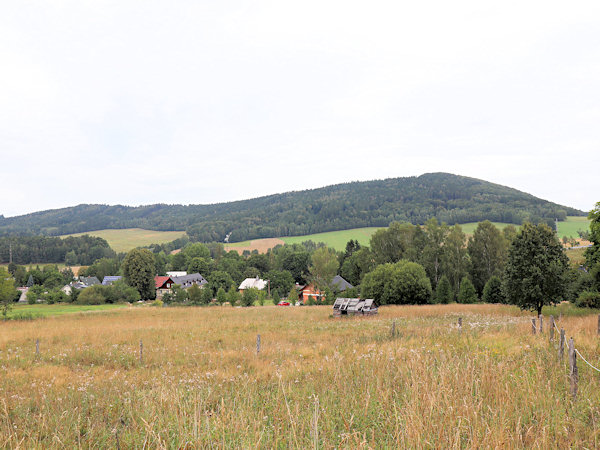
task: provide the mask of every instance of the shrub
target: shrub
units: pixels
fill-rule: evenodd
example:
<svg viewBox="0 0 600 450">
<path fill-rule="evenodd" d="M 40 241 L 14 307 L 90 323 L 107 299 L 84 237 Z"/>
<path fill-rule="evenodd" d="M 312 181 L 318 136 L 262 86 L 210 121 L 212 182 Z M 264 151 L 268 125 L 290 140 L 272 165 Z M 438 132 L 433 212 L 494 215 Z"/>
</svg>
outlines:
<svg viewBox="0 0 600 450">
<path fill-rule="evenodd" d="M 578 297 L 576 301 L 576 306 L 580 307 L 595 308 L 600 308 L 600 292 L 588 290 L 589 291 L 583 291 Z"/>
<path fill-rule="evenodd" d="M 242 306 L 249 307 L 249 306 L 253 306 L 259 295 L 258 293 L 258 289 L 254 288 L 249 288 L 251 289 L 245 289 L 242 296 Z"/>
<path fill-rule="evenodd" d="M 98 288 L 101 286 L 92 286 L 82 290 L 77 299 L 77 303 L 80 304 L 96 305 L 106 303 L 106 298 L 103 294 L 101 289 Z"/>
<path fill-rule="evenodd" d="M 157 307 L 162 307 L 164 304 L 162 300 L 158 299 L 155 299 L 151 304 L 152 306 Z"/>
<path fill-rule="evenodd" d="M 220 287 L 217 292 L 216 297 L 217 302 L 222 305 L 224 303 L 227 301 L 227 294 L 224 288 L 222 287 Z"/>
</svg>

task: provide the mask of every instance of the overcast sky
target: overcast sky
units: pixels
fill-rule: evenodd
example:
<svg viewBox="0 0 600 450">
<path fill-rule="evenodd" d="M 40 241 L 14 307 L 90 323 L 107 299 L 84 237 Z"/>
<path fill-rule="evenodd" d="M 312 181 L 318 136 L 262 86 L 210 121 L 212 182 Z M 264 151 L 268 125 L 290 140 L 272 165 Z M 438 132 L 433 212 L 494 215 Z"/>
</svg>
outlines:
<svg viewBox="0 0 600 450">
<path fill-rule="evenodd" d="M 0 2 L 0 213 L 9 216 L 84 203 L 140 205 L 154 203 L 202 204 L 240 199 L 343 182 L 405 176 L 442 171 L 479 178 L 513 187 L 562 204 L 589 211 L 600 197 L 600 1 L 472 1 L 249 1 L 24 1 Z"/>
</svg>

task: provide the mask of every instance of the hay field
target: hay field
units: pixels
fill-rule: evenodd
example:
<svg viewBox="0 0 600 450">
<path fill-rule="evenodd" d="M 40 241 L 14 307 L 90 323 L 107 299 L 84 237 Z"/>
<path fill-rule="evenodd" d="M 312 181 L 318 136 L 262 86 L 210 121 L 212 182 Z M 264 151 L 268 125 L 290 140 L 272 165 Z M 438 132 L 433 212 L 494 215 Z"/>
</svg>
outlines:
<svg viewBox="0 0 600 450">
<path fill-rule="evenodd" d="M 103 238 L 108 242 L 111 248 L 117 252 L 126 252 L 134 248 L 154 244 L 163 244 L 173 241 L 186 235 L 186 231 L 164 231 L 146 230 L 138 228 L 132 228 L 130 229 L 106 229 L 60 236 L 61 237 L 89 235 Z"/>
<path fill-rule="evenodd" d="M 128 448 L 469 448 L 492 447 L 511 448 L 598 447 L 600 417 L 599 376 L 580 364 L 579 396 L 574 402 L 570 400 L 566 364 L 557 361 L 556 351 L 544 335 L 531 336 L 529 317 L 512 307 L 483 305 L 384 307 L 375 318 L 330 319 L 330 307 L 180 308 L 138 308 L 86 315 L 68 315 L 36 321 L 0 324 L 0 446 L 14 448 L 115 447 Z M 595 316 L 563 318 L 561 324 L 574 336 L 580 350 L 595 363 L 599 363 Z M 260 354 L 256 355 L 256 334 L 263 340 Z M 40 356 L 36 360 L 34 339 L 40 338 Z M 390 337 L 390 325 L 396 319 L 397 337 Z M 459 315 L 465 319 L 462 332 L 455 325 Z M 139 340 L 143 341 L 143 364 L 139 359 Z"/>
</svg>

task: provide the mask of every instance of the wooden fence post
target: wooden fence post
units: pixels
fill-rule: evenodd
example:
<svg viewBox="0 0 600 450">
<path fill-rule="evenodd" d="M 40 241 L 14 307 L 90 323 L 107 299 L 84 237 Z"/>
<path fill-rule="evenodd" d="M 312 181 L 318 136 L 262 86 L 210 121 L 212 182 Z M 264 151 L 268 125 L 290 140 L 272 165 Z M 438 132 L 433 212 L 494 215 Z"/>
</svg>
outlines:
<svg viewBox="0 0 600 450">
<path fill-rule="evenodd" d="M 142 340 L 140 340 L 139 347 L 139 359 L 140 365 L 143 365 L 143 344 Z"/>
<path fill-rule="evenodd" d="M 459 329 L 462 329 L 462 317 L 459 317 L 458 320 L 458 325 Z"/>
<path fill-rule="evenodd" d="M 538 316 L 539 320 L 539 331 L 541 335 L 543 332 L 543 316 L 541 314 Z"/>
<path fill-rule="evenodd" d="M 598 328 L 597 332 L 599 336 L 600 334 L 600 313 L 598 316 Z"/>
<path fill-rule="evenodd" d="M 558 351 L 558 355 L 561 360 L 564 358 L 564 348 L 565 336 L 565 332 L 563 328 L 562 327 L 560 331 L 559 346 Z"/>
<path fill-rule="evenodd" d="M 570 392 L 573 399 L 575 399 L 577 394 L 578 388 L 578 371 L 577 366 L 576 355 L 573 338 L 571 337 L 568 343 L 568 348 L 570 371 Z"/>
<path fill-rule="evenodd" d="M 36 359 L 39 358 L 40 353 L 39 348 L 39 339 L 36 339 L 36 341 L 35 346 L 36 344 L 35 355 Z"/>
<path fill-rule="evenodd" d="M 554 337 L 554 317 L 552 314 L 550 317 L 549 329 L 550 341 L 553 341 Z"/>
<path fill-rule="evenodd" d="M 531 319 L 532 325 L 532 334 L 535 335 L 536 333 L 536 322 L 535 318 L 533 318 Z"/>
<path fill-rule="evenodd" d="M 261 341 L 260 334 L 257 335 L 256 346 L 256 351 L 257 355 L 259 354 L 260 350 Z"/>
<path fill-rule="evenodd" d="M 396 322 L 395 319 L 392 323 L 391 330 L 391 337 L 394 338 L 396 333 Z"/>
</svg>

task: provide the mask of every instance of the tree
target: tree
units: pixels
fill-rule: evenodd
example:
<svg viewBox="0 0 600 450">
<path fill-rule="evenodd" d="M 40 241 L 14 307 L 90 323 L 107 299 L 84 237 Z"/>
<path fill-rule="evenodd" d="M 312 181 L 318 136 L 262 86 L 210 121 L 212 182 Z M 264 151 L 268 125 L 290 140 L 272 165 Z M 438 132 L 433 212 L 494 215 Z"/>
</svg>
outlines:
<svg viewBox="0 0 600 450">
<path fill-rule="evenodd" d="M 431 299 L 431 284 L 423 267 L 416 263 L 402 260 L 394 264 L 387 263 L 378 266 L 371 272 L 366 274 L 361 285 L 361 298 L 373 298 L 380 304 L 417 304 L 428 303 Z"/>
<path fill-rule="evenodd" d="M 202 290 L 197 284 L 193 284 L 188 290 L 187 292 L 190 303 L 194 305 L 198 305 L 202 303 Z"/>
<path fill-rule="evenodd" d="M 372 253 L 368 247 L 363 247 L 352 254 L 349 258 L 345 259 L 340 271 L 343 278 L 345 279 L 355 286 L 359 285 L 365 274 L 373 270 L 376 265 L 374 257 Z"/>
<path fill-rule="evenodd" d="M 502 292 L 502 283 L 500 277 L 493 275 L 487 282 L 483 290 L 482 301 L 486 303 L 505 303 L 506 301 Z"/>
<path fill-rule="evenodd" d="M 277 291 L 279 295 L 284 294 L 290 290 L 294 285 L 294 279 L 289 271 L 272 270 L 264 274 L 265 278 L 269 280 L 271 292 Z"/>
<path fill-rule="evenodd" d="M 451 303 L 454 299 L 454 294 L 449 280 L 447 276 L 443 275 L 440 279 L 436 288 L 435 297 L 437 303 L 446 304 Z"/>
<path fill-rule="evenodd" d="M 589 271 L 590 270 L 600 267 L 600 202 L 597 202 L 594 209 L 590 211 L 588 217 L 591 221 L 589 235 L 589 239 L 592 243 L 592 247 L 585 250 L 586 265 Z M 600 284 L 595 282 L 595 288 L 600 291 Z"/>
<path fill-rule="evenodd" d="M 509 303 L 517 305 L 522 309 L 536 310 L 539 315 L 544 305 L 558 303 L 566 293 L 566 278 L 568 266 L 568 259 L 554 231 L 544 224 L 534 225 L 530 223 L 525 223 L 511 245 L 509 251 L 503 279 L 503 292 Z"/>
<path fill-rule="evenodd" d="M 339 263 L 334 251 L 332 251 L 326 247 L 320 247 L 312 254 L 312 264 L 309 269 L 311 275 L 311 279 L 317 289 L 323 291 L 328 287 L 335 276 L 339 267 Z"/>
<path fill-rule="evenodd" d="M 210 262 L 208 259 L 201 257 L 193 257 L 189 262 L 187 267 L 187 271 L 189 274 L 198 273 L 202 274 L 202 275 L 207 277 L 210 270 Z"/>
<path fill-rule="evenodd" d="M 448 227 L 445 223 L 439 224 L 436 218 L 432 218 L 425 223 L 425 232 L 426 238 L 422 256 L 423 265 L 425 268 L 433 286 L 436 287 L 439 280 L 442 274 L 442 262 L 444 258 L 444 244 L 449 231 Z"/>
<path fill-rule="evenodd" d="M 217 292 L 216 297 L 217 302 L 221 305 L 227 301 L 227 294 L 224 288 L 222 287 L 220 287 Z"/>
<path fill-rule="evenodd" d="M 477 293 L 473 284 L 469 278 L 465 276 L 461 281 L 457 297 L 458 303 L 474 303 L 478 301 Z"/>
<path fill-rule="evenodd" d="M 468 250 L 471 260 L 471 274 L 475 288 L 481 294 L 485 285 L 490 278 L 495 275 L 497 276 L 501 275 L 506 259 L 507 253 L 507 240 L 497 227 L 493 225 L 490 221 L 479 222 L 468 244 Z"/>
<path fill-rule="evenodd" d="M 132 249 L 126 256 L 122 264 L 122 268 L 125 280 L 129 285 L 137 289 L 142 299 L 154 299 L 156 294 L 154 278 L 155 262 L 153 254 L 148 249 Z"/>
<path fill-rule="evenodd" d="M 0 268 L 0 302 L 2 314 L 6 318 L 12 308 L 12 304 L 16 295 L 16 290 L 14 286 L 14 280 L 10 276 L 10 275 L 4 268 Z"/>
<path fill-rule="evenodd" d="M 235 285 L 232 284 L 229 289 L 227 295 L 227 300 L 230 304 L 232 306 L 236 305 L 236 304 L 240 299 L 240 294 L 237 290 L 235 286 Z"/>
<path fill-rule="evenodd" d="M 294 304 L 299 300 L 299 296 L 298 291 L 295 286 L 292 286 L 292 287 L 289 292 L 287 297 L 288 301 L 292 304 Z"/>
<path fill-rule="evenodd" d="M 255 301 L 257 301 L 259 296 L 258 291 L 258 289 L 254 288 L 244 289 L 242 296 L 242 306 L 248 307 L 254 305 Z"/>
<path fill-rule="evenodd" d="M 379 264 L 388 263 L 394 263 L 402 259 L 414 259 L 414 255 L 409 251 L 413 248 L 412 243 L 416 228 L 413 224 L 394 222 L 386 229 L 379 229 L 371 236 L 370 243 L 370 247 L 375 259 Z"/>
<path fill-rule="evenodd" d="M 442 256 L 442 261 L 443 273 L 446 274 L 452 286 L 454 292 L 458 292 L 461 280 L 468 272 L 470 262 L 466 246 L 466 236 L 459 225 L 454 225 L 447 236 L 444 245 L 444 252 Z"/>
<path fill-rule="evenodd" d="M 208 285 L 205 285 L 205 288 L 208 287 L 212 293 L 217 291 L 221 287 L 224 289 L 234 284 L 234 281 L 230 275 L 226 272 L 218 270 L 214 272 L 209 276 L 208 281 Z"/>
<path fill-rule="evenodd" d="M 201 290 L 201 303 L 205 305 L 207 305 L 211 303 L 213 299 L 213 291 L 209 286 L 205 285 Z"/>
</svg>

